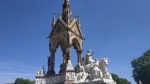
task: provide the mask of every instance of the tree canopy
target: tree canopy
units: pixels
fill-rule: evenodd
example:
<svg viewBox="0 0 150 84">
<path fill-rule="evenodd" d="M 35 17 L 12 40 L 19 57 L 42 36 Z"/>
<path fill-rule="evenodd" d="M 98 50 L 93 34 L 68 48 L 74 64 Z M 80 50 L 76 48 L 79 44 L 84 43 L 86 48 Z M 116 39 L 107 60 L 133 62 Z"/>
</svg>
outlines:
<svg viewBox="0 0 150 84">
<path fill-rule="evenodd" d="M 150 49 L 148 50 L 147 51 L 143 53 L 143 55 L 133 60 L 132 60 L 131 64 L 133 69 L 133 75 L 132 76 L 137 83 L 139 82 L 139 80 L 144 84 L 150 84 Z"/>
<path fill-rule="evenodd" d="M 30 81 L 29 79 L 18 78 L 16 79 L 14 84 L 34 84 L 34 81 Z"/>
<path fill-rule="evenodd" d="M 127 80 L 128 79 L 122 78 L 121 79 L 118 75 L 111 73 L 113 80 L 116 81 L 117 84 L 130 84 L 132 83 Z"/>
</svg>

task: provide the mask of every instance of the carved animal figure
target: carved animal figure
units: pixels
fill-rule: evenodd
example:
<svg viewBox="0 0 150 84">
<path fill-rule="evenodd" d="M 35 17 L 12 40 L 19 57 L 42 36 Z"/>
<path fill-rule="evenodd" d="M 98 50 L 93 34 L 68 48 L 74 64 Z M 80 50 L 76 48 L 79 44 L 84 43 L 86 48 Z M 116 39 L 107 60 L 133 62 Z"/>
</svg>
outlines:
<svg viewBox="0 0 150 84">
<path fill-rule="evenodd" d="M 103 77 L 103 74 L 101 70 L 100 70 L 95 64 L 93 70 L 92 68 L 92 73 L 93 79 L 98 79 Z"/>
<path fill-rule="evenodd" d="M 103 78 L 111 80 L 113 80 L 111 75 L 107 69 L 106 67 L 108 66 L 108 59 L 106 58 L 102 58 L 99 63 L 100 70 L 101 70 L 103 74 Z"/>
</svg>

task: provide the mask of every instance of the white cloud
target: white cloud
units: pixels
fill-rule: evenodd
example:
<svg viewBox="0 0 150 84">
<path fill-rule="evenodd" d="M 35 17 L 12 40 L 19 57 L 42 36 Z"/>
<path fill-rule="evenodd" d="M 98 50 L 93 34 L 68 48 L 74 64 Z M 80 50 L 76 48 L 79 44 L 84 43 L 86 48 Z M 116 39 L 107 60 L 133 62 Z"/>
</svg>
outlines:
<svg viewBox="0 0 150 84">
<path fill-rule="evenodd" d="M 4 69 L 15 70 L 26 71 L 28 71 L 24 69 L 20 69 L 18 68 L 19 69 L 15 68 L 6 66 L 0 66 L 0 69 Z"/>
<path fill-rule="evenodd" d="M 28 66 L 20 63 L 9 61 L 5 61 L 7 60 L 3 61 L 0 61 L 0 69 L 5 69 L 10 70 L 8 69 L 13 70 L 18 70 L 22 71 L 35 70 L 40 69 L 38 67 L 34 66 Z"/>
<path fill-rule="evenodd" d="M 0 84 L 10 83 L 14 82 L 16 78 L 27 78 L 33 80 L 34 80 L 36 73 L 40 68 L 40 67 L 33 66 L 27 65 L 20 63 L 10 60 L 0 60 Z"/>
</svg>

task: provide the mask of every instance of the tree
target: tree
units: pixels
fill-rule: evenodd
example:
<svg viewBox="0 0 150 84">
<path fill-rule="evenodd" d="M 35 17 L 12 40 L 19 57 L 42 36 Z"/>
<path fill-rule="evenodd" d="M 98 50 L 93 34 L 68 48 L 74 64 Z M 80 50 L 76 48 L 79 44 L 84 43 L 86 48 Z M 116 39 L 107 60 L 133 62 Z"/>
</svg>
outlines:
<svg viewBox="0 0 150 84">
<path fill-rule="evenodd" d="M 29 79 L 18 78 L 16 79 L 14 84 L 34 84 L 34 81 L 30 81 Z"/>
<path fill-rule="evenodd" d="M 74 69 L 77 74 L 78 70 L 78 66 L 77 64 L 74 68 Z"/>
<path fill-rule="evenodd" d="M 150 84 L 150 49 L 148 50 L 147 51 L 143 53 L 143 55 L 138 58 L 137 58 L 133 60 L 132 60 L 131 64 L 133 69 L 132 73 L 133 71 L 133 75 L 132 76 L 137 83 L 139 82 L 139 80 L 144 84 Z"/>
<path fill-rule="evenodd" d="M 116 81 L 117 84 L 130 84 L 132 83 L 127 80 L 128 79 L 118 77 L 118 75 L 111 73 L 113 80 Z"/>
</svg>

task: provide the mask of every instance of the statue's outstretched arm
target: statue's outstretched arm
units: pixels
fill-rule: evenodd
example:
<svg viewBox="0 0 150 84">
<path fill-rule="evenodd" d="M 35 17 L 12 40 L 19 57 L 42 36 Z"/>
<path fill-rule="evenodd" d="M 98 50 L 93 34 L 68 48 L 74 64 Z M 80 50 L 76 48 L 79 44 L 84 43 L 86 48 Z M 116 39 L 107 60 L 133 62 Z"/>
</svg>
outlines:
<svg viewBox="0 0 150 84">
<path fill-rule="evenodd" d="M 92 54 L 91 55 L 91 56 L 94 55 L 94 50 Z"/>
</svg>

